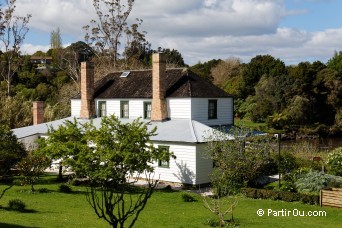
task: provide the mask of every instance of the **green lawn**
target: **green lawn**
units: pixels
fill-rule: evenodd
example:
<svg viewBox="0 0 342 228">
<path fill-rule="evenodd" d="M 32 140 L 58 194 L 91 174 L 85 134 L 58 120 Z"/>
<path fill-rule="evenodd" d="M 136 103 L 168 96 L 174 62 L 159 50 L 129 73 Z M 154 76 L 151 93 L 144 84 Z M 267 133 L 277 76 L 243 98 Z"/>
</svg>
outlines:
<svg viewBox="0 0 342 228">
<path fill-rule="evenodd" d="M 86 201 L 85 196 L 86 188 L 73 186 L 74 193 L 70 194 L 56 192 L 59 185 L 53 184 L 36 185 L 36 189 L 41 188 L 47 188 L 52 191 L 48 193 L 31 193 L 28 186 L 23 187 L 15 186 L 7 192 L 0 202 L 4 208 L 0 209 L 0 227 L 109 227 L 105 221 L 98 219 L 92 209 Z M 288 203 L 280 201 L 260 200 L 241 198 L 235 210 L 235 219 L 240 227 L 333 227 L 341 227 L 342 223 L 342 210 L 330 208 L 323 208 L 316 206 L 304 205 L 300 203 Z M 183 202 L 181 198 L 181 192 L 170 192 L 156 191 L 150 200 L 138 220 L 135 227 L 209 227 L 204 224 L 206 220 L 213 217 L 210 211 L 204 208 L 201 198 L 197 195 L 198 201 L 189 203 Z M 298 211 L 307 213 L 310 211 L 326 211 L 326 217 L 279 216 L 267 216 L 267 209 L 279 211 L 285 209 L 288 211 L 297 209 Z M 8 201 L 17 197 L 26 203 L 28 211 L 24 213 L 15 212 L 6 210 Z M 262 209 L 266 211 L 266 215 L 259 217 L 256 213 L 258 209 Z M 1 190 L 5 186 L 0 186 Z"/>
</svg>

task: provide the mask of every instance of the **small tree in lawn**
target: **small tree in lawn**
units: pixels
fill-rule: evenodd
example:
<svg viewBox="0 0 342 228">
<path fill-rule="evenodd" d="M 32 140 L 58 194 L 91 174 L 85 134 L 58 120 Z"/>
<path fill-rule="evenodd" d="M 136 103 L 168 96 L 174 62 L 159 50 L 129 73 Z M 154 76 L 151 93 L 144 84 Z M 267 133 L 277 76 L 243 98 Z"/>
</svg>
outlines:
<svg viewBox="0 0 342 228">
<path fill-rule="evenodd" d="M 64 125 L 62 125 L 57 129 L 49 128 L 48 133 L 49 136 L 48 139 L 41 138 L 38 142 L 39 146 L 38 147 L 38 153 L 44 154 L 46 156 L 51 160 L 61 159 L 60 163 L 59 174 L 58 180 L 63 180 L 62 171 L 62 166 L 67 164 L 67 159 L 70 155 L 73 159 L 77 159 L 79 154 L 82 150 L 86 150 L 88 147 L 87 142 L 83 134 L 82 129 L 75 119 L 74 121 L 65 121 Z"/>
<path fill-rule="evenodd" d="M 215 165 L 210 177 L 212 183 L 220 195 L 227 195 L 235 192 L 242 187 L 254 185 L 256 180 L 262 173 L 261 173 L 263 166 L 269 162 L 269 156 L 272 149 L 271 144 L 271 138 L 264 136 L 252 136 L 252 134 L 249 130 L 239 129 L 232 129 L 228 132 L 223 129 L 214 131 L 207 139 L 208 140 L 207 151 L 208 156 L 212 159 Z"/>
<path fill-rule="evenodd" d="M 237 198 L 233 198 L 231 202 L 227 202 L 231 199 L 223 196 L 234 194 L 241 188 L 252 184 L 261 173 L 261 169 L 268 161 L 268 157 L 271 149 L 270 138 L 263 136 L 252 136 L 252 132 L 248 130 L 240 129 L 237 128 L 228 130 L 223 128 L 218 130 L 212 131 L 208 136 L 207 153 L 209 158 L 213 160 L 214 164 L 214 168 L 210 176 L 211 182 L 216 192 L 216 198 L 210 199 L 210 202 L 204 197 L 204 206 L 219 217 L 219 226 L 221 227 L 226 225 L 225 217 L 229 212 L 231 215 L 230 223 L 234 224 L 233 212 L 238 202 Z"/>
<path fill-rule="evenodd" d="M 32 151 L 27 154 L 27 156 L 20 161 L 17 167 L 20 172 L 21 176 L 23 176 L 23 183 L 31 185 L 31 189 L 33 193 L 34 190 L 35 192 L 34 185 L 39 179 L 44 172 L 44 171 L 51 163 L 51 161 L 47 156 L 37 153 L 37 151 Z"/>
<path fill-rule="evenodd" d="M 12 175 L 11 170 L 11 169 L 15 167 L 26 154 L 26 151 L 22 144 L 18 142 L 18 141 L 16 137 L 13 133 L 13 132 L 6 129 L 6 126 L 0 124 L 0 181 Z M 6 188 L 0 188 L 0 199 L 2 198 L 6 191 L 10 189 L 13 185 L 14 184 L 9 184 L 11 185 L 4 187 Z"/>
<path fill-rule="evenodd" d="M 156 128 L 148 132 L 147 125 L 135 119 L 132 123 L 122 124 L 115 116 L 103 117 L 100 127 L 96 128 L 92 122 L 85 124 L 80 124 L 76 122 L 68 122 L 58 130 L 51 129 L 50 136 L 44 143 L 42 150 L 50 150 L 55 151 L 58 147 L 62 156 L 64 163 L 71 166 L 78 176 L 85 176 L 89 178 L 90 182 L 87 196 L 87 200 L 94 210 L 98 217 L 104 219 L 113 227 L 124 227 L 124 225 L 132 227 L 151 196 L 159 180 L 153 180 L 153 162 L 158 159 L 163 160 L 168 160 L 173 156 L 170 152 L 154 147 L 150 141 L 150 137 L 155 135 Z M 146 179 L 146 188 L 137 188 L 133 186 L 141 176 Z M 69 137 L 71 132 L 75 132 L 78 136 L 78 140 L 73 140 L 75 137 Z"/>
<path fill-rule="evenodd" d="M 226 215 L 230 213 L 231 217 L 229 221 L 229 224 L 233 225 L 235 224 L 234 215 L 234 210 L 238 202 L 237 198 L 232 198 L 222 197 L 218 195 L 217 196 L 212 198 L 208 198 L 204 197 L 203 199 L 204 205 L 205 208 L 209 210 L 215 215 L 218 217 L 219 221 L 218 223 L 220 228 L 221 227 L 226 226 L 227 222 L 225 219 Z"/>
</svg>

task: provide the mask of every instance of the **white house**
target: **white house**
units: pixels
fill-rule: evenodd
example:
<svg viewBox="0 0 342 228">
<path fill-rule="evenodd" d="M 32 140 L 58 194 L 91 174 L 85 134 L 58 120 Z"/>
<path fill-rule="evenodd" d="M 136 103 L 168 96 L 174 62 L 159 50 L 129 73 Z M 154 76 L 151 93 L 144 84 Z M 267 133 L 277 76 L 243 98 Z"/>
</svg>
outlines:
<svg viewBox="0 0 342 228">
<path fill-rule="evenodd" d="M 153 55 L 153 65 L 152 70 L 144 70 L 117 72 L 109 74 L 94 84 L 94 72 L 93 65 L 89 63 L 81 63 L 81 95 L 71 100 L 71 117 L 47 123 L 39 123 L 40 118 L 36 116 L 36 125 L 13 130 L 17 137 L 25 143 L 30 143 L 35 139 L 46 135 L 48 126 L 52 125 L 55 129 L 67 119 L 71 120 L 76 116 L 81 122 L 93 119 L 94 125 L 100 125 L 101 117 L 114 114 L 123 122 L 129 122 L 139 117 L 148 123 L 149 128 L 157 127 L 157 135 L 151 138 L 155 146 L 159 146 L 171 151 L 175 154 L 176 158 L 166 162 L 157 161 L 155 165 L 155 173 L 162 181 L 191 184 L 203 184 L 209 182 L 208 174 L 212 171 L 213 164 L 211 160 L 205 158 L 206 135 L 213 130 L 212 126 L 233 125 L 234 121 L 233 106 L 233 97 L 188 69 L 167 69 L 162 54 L 157 53 Z M 34 116 L 41 115 L 42 104 L 34 105 Z"/>
</svg>

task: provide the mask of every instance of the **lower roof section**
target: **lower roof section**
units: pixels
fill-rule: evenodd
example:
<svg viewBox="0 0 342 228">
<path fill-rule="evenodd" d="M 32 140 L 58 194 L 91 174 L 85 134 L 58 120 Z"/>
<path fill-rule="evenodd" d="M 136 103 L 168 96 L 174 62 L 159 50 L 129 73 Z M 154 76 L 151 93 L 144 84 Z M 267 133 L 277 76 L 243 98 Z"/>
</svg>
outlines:
<svg viewBox="0 0 342 228">
<path fill-rule="evenodd" d="M 150 131 L 155 127 L 157 128 L 156 135 L 151 137 L 152 141 L 178 142 L 195 143 L 202 143 L 206 142 L 209 137 L 213 134 L 216 129 L 206 125 L 194 120 L 188 119 L 175 119 L 162 122 L 154 122 L 142 120 L 141 121 L 145 122 L 147 126 Z M 25 127 L 14 129 L 11 131 L 16 135 L 18 139 L 21 139 L 36 135 L 40 136 L 43 135 L 47 135 L 49 127 L 56 129 L 67 121 L 73 121 L 76 117 L 69 117 L 63 119 Z M 92 120 L 95 127 L 100 127 L 102 118 L 96 118 Z M 133 122 L 133 119 L 119 119 L 123 123 L 129 123 Z M 91 120 L 85 119 L 76 119 L 80 123 L 85 123 Z"/>
</svg>

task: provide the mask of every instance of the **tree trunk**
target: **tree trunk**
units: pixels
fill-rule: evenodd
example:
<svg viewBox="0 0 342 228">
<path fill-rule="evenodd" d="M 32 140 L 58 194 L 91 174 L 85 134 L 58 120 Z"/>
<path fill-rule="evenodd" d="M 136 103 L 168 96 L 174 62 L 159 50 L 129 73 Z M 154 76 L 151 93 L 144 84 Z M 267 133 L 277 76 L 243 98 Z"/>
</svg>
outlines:
<svg viewBox="0 0 342 228">
<path fill-rule="evenodd" d="M 58 180 L 62 181 L 63 179 L 62 166 L 61 164 L 59 167 L 59 169 Z"/>
</svg>

